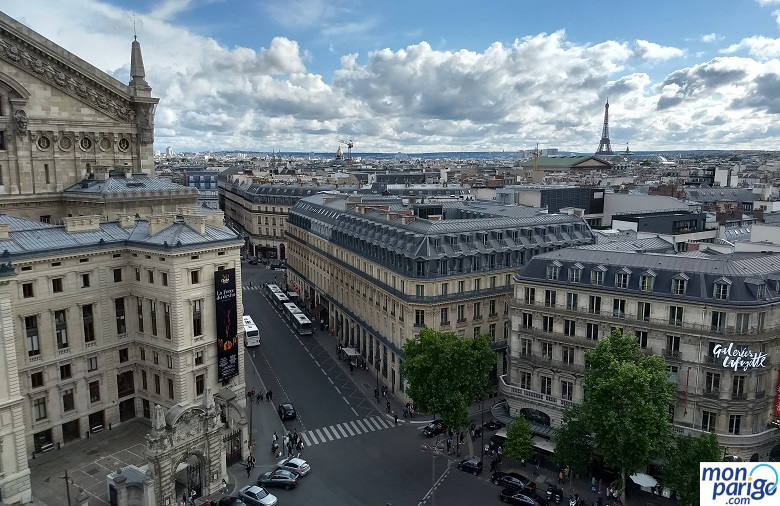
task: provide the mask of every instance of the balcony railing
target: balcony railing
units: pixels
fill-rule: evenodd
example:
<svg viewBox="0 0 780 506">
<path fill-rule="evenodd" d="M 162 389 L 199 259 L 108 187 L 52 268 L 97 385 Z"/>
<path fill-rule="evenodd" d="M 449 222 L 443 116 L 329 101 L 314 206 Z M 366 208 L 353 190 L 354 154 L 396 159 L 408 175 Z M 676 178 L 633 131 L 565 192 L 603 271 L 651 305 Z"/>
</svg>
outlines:
<svg viewBox="0 0 780 506">
<path fill-rule="evenodd" d="M 557 407 L 560 409 L 564 409 L 574 404 L 574 402 L 560 397 L 543 394 L 543 393 L 521 388 L 506 383 L 506 374 L 499 376 L 499 388 L 505 395 L 517 398 L 524 398 L 538 403 Z"/>
<path fill-rule="evenodd" d="M 549 358 L 548 356 L 530 354 L 512 353 L 511 358 L 519 363 L 528 363 L 538 367 L 557 369 L 561 369 L 580 374 L 584 374 L 586 365 Z"/>
</svg>

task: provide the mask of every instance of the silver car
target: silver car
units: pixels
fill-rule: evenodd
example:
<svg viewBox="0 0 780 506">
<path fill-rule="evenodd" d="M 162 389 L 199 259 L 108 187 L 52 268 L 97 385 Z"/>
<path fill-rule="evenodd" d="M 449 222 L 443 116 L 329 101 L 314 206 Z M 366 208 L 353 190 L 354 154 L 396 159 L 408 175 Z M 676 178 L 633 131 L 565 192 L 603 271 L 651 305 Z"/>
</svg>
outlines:
<svg viewBox="0 0 780 506">
<path fill-rule="evenodd" d="M 267 491 L 263 488 L 256 485 L 249 486 L 246 486 L 240 489 L 239 494 L 242 500 L 250 506 L 275 506 L 277 503 L 277 497 Z"/>
</svg>

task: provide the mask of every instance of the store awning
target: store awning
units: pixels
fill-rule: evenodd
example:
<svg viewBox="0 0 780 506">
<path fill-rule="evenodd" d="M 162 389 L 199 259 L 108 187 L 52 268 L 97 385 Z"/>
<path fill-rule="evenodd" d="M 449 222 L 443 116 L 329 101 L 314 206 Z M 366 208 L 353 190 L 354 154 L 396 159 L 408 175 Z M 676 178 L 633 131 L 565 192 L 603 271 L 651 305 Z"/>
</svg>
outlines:
<svg viewBox="0 0 780 506">
<path fill-rule="evenodd" d="M 348 347 L 342 347 L 341 350 L 347 358 L 356 357 L 360 355 L 358 351 L 357 352 L 354 348 Z"/>
<path fill-rule="evenodd" d="M 534 447 L 549 453 L 554 453 L 555 449 L 555 445 L 552 441 L 535 435 L 532 439 Z"/>
</svg>

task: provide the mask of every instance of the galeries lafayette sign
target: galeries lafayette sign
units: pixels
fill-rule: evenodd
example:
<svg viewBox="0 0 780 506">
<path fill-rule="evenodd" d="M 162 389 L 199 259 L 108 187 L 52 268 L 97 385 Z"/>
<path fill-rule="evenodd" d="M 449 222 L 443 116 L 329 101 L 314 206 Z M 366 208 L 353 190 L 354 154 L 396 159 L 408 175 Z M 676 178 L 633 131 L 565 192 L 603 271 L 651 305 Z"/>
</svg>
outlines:
<svg viewBox="0 0 780 506">
<path fill-rule="evenodd" d="M 740 370 L 744 371 L 766 367 L 767 354 L 763 352 L 754 351 L 747 347 L 740 347 L 733 344 L 735 343 L 730 343 L 726 346 L 716 344 L 713 348 L 712 352 L 716 360 L 723 359 L 722 366 L 736 371 Z"/>
</svg>

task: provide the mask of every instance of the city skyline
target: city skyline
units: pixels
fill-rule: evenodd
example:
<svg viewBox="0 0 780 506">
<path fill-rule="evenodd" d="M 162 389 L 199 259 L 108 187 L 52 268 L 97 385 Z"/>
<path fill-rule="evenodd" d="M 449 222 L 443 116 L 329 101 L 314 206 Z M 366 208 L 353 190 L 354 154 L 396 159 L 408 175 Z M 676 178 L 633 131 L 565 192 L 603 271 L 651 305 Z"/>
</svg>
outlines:
<svg viewBox="0 0 780 506">
<path fill-rule="evenodd" d="M 622 151 L 628 142 L 633 150 L 722 149 L 772 149 L 779 139 L 778 96 L 780 89 L 780 0 L 672 3 L 626 8 L 614 1 L 583 5 L 564 2 L 496 2 L 490 9 L 474 10 L 465 2 L 446 7 L 440 2 L 430 2 L 421 10 L 404 1 L 387 8 L 355 0 L 329 2 L 306 0 L 261 3 L 182 0 L 147 2 L 69 0 L 54 4 L 36 0 L 6 2 L 4 11 L 123 82 L 129 81 L 128 48 L 135 22 L 150 85 L 161 100 L 156 116 L 156 149 L 197 150 L 314 151 L 335 152 L 339 138 L 354 138 L 357 152 L 513 151 L 539 144 L 567 151 L 593 152 L 599 143 L 604 100 L 610 98 L 610 135 L 614 151 Z"/>
</svg>

